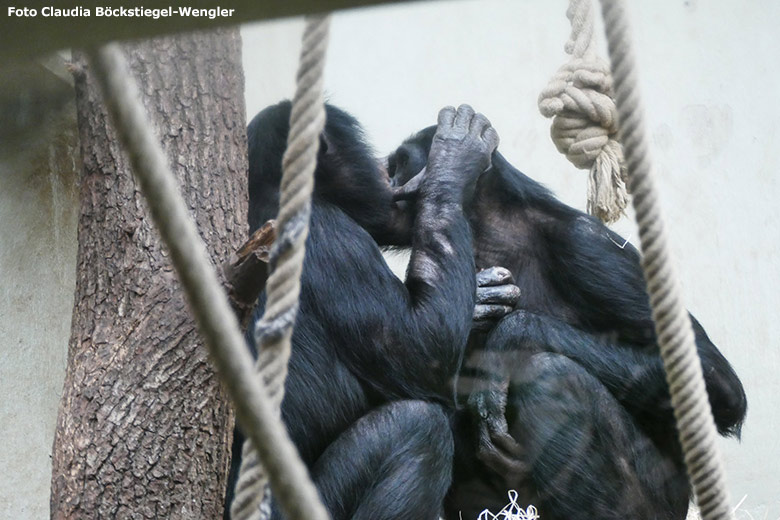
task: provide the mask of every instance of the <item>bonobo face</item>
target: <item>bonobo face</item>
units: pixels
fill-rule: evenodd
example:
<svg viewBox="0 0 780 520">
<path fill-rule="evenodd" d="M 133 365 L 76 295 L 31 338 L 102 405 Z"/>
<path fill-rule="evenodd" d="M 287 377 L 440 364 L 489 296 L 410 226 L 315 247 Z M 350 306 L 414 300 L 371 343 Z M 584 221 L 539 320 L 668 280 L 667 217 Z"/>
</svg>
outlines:
<svg viewBox="0 0 780 520">
<path fill-rule="evenodd" d="M 320 140 L 313 199 L 315 204 L 328 204 L 336 206 L 372 235 L 382 245 L 408 245 L 415 216 L 404 208 L 408 205 L 396 203 L 388 175 L 367 143 L 362 129 L 356 119 L 343 110 L 326 105 L 326 125 Z M 291 105 L 288 100 L 265 108 L 253 119 L 248 128 L 249 168 L 249 218 L 251 230 L 255 230 L 278 213 L 283 156 L 287 146 Z"/>
<path fill-rule="evenodd" d="M 415 176 L 420 173 L 422 169 L 426 167 L 433 137 L 436 130 L 436 126 L 431 126 L 421 131 L 407 139 L 399 148 L 388 157 L 388 171 L 391 181 L 391 186 L 395 187 L 399 187 L 404 185 Z"/>
<path fill-rule="evenodd" d="M 405 140 L 387 159 L 387 171 L 390 178 L 390 183 L 395 192 L 395 199 L 400 200 L 413 197 L 423 176 L 427 163 L 432 141 L 437 128 L 436 126 L 431 126 L 424 129 Z"/>
<path fill-rule="evenodd" d="M 387 159 L 387 170 L 390 180 L 390 185 L 393 191 L 393 198 L 397 201 L 415 199 L 421 182 L 425 174 L 433 139 L 437 129 L 435 125 L 426 128 L 407 138 Z"/>
</svg>

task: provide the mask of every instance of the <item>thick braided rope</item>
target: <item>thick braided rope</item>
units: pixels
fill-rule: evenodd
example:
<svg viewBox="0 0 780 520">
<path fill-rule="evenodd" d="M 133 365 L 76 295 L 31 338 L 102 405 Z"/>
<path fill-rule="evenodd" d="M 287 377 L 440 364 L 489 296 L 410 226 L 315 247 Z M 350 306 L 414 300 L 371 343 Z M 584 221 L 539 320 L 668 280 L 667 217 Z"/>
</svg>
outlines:
<svg viewBox="0 0 780 520">
<path fill-rule="evenodd" d="M 556 146 L 578 169 L 589 169 L 587 208 L 589 213 L 608 223 L 619 219 L 627 206 L 628 200 L 625 183 L 625 168 L 622 149 L 616 137 L 617 129 L 616 107 L 612 94 L 612 81 L 608 64 L 595 53 L 594 18 L 591 0 L 571 0 L 566 14 L 571 23 L 571 32 L 565 50 L 572 58 L 559 69 L 539 96 L 538 104 L 540 112 L 546 117 L 552 118 L 551 137 Z"/>
<path fill-rule="evenodd" d="M 103 90 L 105 102 L 148 204 L 151 215 L 167 248 L 210 354 L 219 374 L 235 405 L 237 416 L 243 430 L 258 449 L 273 489 L 287 518 L 307 518 L 326 519 L 327 515 L 307 471 L 252 366 L 252 361 L 239 326 L 186 205 L 178 190 L 176 179 L 147 119 L 135 82 L 130 74 L 124 57 L 116 45 L 110 45 L 90 56 L 95 75 Z"/>
<path fill-rule="evenodd" d="M 297 88 L 292 104 L 287 148 L 284 155 L 279 214 L 277 218 L 279 233 L 271 251 L 269 267 L 271 271 L 266 287 L 267 296 L 265 313 L 254 329 L 255 340 L 259 347 L 256 369 L 262 378 L 277 415 L 284 395 L 284 386 L 291 349 L 292 328 L 297 314 L 300 285 L 311 206 L 311 199 L 320 135 L 326 122 L 323 94 L 323 75 L 330 17 L 324 16 L 307 17 L 297 78 Z M 260 508 L 266 496 L 266 476 L 252 444 L 246 441 L 243 448 L 243 457 L 231 513 L 235 520 L 260 520 L 268 513 Z M 300 518 L 323 519 L 328 517 L 324 509 L 315 516 L 306 515 Z"/>
<path fill-rule="evenodd" d="M 634 57 L 625 7 L 621 0 L 601 0 L 602 8 L 612 67 L 620 124 L 620 137 L 624 147 L 628 168 L 630 190 L 632 194 L 643 254 L 642 264 L 646 279 L 662 357 L 666 371 L 680 439 L 689 475 L 703 519 L 708 520 L 733 518 L 730 508 L 725 476 L 716 442 L 717 436 L 688 314 L 682 302 L 667 244 L 658 196 L 652 177 L 652 167 L 647 138 L 645 132 Z"/>
</svg>

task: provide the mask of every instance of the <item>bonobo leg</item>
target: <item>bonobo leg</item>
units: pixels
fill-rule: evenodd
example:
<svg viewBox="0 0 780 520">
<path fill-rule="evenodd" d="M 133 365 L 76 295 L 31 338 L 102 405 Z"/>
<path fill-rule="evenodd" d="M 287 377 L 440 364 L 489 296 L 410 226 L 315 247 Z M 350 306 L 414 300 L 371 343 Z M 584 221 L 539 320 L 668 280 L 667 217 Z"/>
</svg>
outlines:
<svg viewBox="0 0 780 520">
<path fill-rule="evenodd" d="M 689 490 L 675 440 L 667 436 L 665 420 L 649 425 L 637 418 L 663 417 L 669 397 L 650 384 L 657 356 L 586 333 L 548 316 L 517 310 L 502 321 L 490 335 L 482 350 L 471 352 L 464 369 L 471 389 L 469 404 L 479 466 L 499 479 L 482 479 L 481 485 L 492 481 L 493 500 L 505 499 L 507 488 L 521 492 L 521 500 L 536 505 L 542 518 L 651 518 L 672 519 L 685 517 Z M 505 419 L 509 433 L 520 448 L 516 454 L 505 452 L 503 457 L 495 457 L 496 450 L 484 450 L 485 425 Z M 481 505 L 474 497 L 475 481 L 464 483 L 457 468 L 452 503 L 465 511 L 468 506 L 478 513 Z M 499 446 L 501 438 L 488 428 L 487 432 Z M 642 385 L 645 389 L 645 396 L 638 395 Z"/>
<path fill-rule="evenodd" d="M 333 520 L 397 520 L 404 519 L 435 520 L 440 517 L 444 498 L 451 481 L 453 442 L 448 418 L 441 406 L 427 402 L 406 400 L 393 402 L 377 408 L 359 420 L 328 447 L 312 468 L 312 477 Z M 282 519 L 275 506 L 272 518 Z"/>
<path fill-rule="evenodd" d="M 602 384 L 575 362 L 557 354 L 537 353 L 528 357 L 513 377 L 507 404 L 508 430 L 522 448 L 516 459 L 525 470 L 508 474 L 477 462 L 480 471 L 461 472 L 456 464 L 454 485 L 447 501 L 447 519 L 474 518 L 486 507 L 495 512 L 507 503 L 507 492 L 512 489 L 520 492 L 519 505 L 534 504 L 544 520 L 663 519 L 685 519 L 689 492 L 684 471 L 670 458 L 661 453 L 636 425 L 630 416 Z"/>
<path fill-rule="evenodd" d="M 605 386 L 638 423 L 655 439 L 666 444 L 675 444 L 676 435 L 671 404 L 662 363 L 656 346 L 650 345 L 642 347 L 618 342 L 610 334 L 594 334 L 583 331 L 550 316 L 524 311 L 516 311 L 502 320 L 491 334 L 483 351 L 474 353 L 468 362 L 480 369 L 483 377 L 489 375 L 504 379 L 512 377 L 518 365 L 524 364 L 527 357 L 537 352 L 546 352 L 558 354 L 574 361 Z"/>
</svg>

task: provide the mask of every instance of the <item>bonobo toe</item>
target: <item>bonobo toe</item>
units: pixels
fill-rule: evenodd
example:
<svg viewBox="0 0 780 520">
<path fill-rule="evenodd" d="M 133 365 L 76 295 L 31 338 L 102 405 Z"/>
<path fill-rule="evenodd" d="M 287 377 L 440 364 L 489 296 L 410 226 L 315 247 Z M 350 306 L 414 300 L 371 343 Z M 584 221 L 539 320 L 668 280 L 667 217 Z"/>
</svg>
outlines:
<svg viewBox="0 0 780 520">
<path fill-rule="evenodd" d="M 469 129 L 471 122 L 475 115 L 474 109 L 469 105 L 465 104 L 461 104 L 458 108 L 456 116 L 454 122 L 454 126 L 459 129 L 464 130 Z"/>
<path fill-rule="evenodd" d="M 456 116 L 456 109 L 451 106 L 446 106 L 439 111 L 438 118 L 438 124 L 441 128 L 441 126 L 452 126 Z"/>
</svg>

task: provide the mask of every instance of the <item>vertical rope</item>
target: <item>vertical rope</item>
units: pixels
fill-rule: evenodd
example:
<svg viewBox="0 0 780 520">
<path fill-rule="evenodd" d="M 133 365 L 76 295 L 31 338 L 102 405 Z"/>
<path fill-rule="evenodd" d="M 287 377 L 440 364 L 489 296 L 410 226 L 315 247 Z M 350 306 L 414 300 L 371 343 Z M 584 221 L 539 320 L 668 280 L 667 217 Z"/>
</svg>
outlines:
<svg viewBox="0 0 780 520">
<path fill-rule="evenodd" d="M 665 367 L 680 440 L 688 472 L 703 520 L 733 519 L 720 455 L 716 445 L 717 433 L 710 407 L 689 316 L 682 302 L 676 275 L 671 261 L 656 189 L 653 182 L 651 158 L 643 121 L 644 115 L 639 93 L 635 62 L 624 3 L 620 0 L 601 0 L 602 9 L 611 60 L 620 126 L 620 137 L 623 144 L 629 173 L 629 187 L 632 194 L 643 255 L 642 265 L 647 283 L 661 354 Z"/>
<path fill-rule="evenodd" d="M 252 361 L 239 326 L 194 223 L 182 198 L 167 159 L 147 119 L 135 81 L 130 74 L 124 57 L 116 45 L 110 45 L 90 56 L 95 75 L 103 91 L 105 103 L 149 206 L 151 215 L 167 248 L 218 373 L 235 404 L 238 420 L 252 443 L 258 450 L 265 466 L 273 489 L 287 518 L 302 518 L 324 520 L 328 517 L 305 467 L 278 416 L 278 407 L 274 407 L 252 368 Z"/>
<path fill-rule="evenodd" d="M 594 16 L 591 0 L 570 0 L 567 16 L 571 23 L 571 32 L 565 50 L 572 58 L 559 69 L 539 96 L 538 104 L 540 112 L 546 117 L 552 118 L 551 137 L 557 149 L 567 157 L 577 168 L 589 170 L 587 204 L 588 212 L 607 223 L 616 221 L 621 217 L 628 203 L 628 197 L 625 185 L 625 168 L 622 148 L 617 139 L 617 114 L 612 92 L 612 81 L 608 64 L 595 53 Z"/>
<path fill-rule="evenodd" d="M 266 287 L 267 299 L 265 313 L 255 328 L 255 340 L 259 346 L 256 368 L 265 384 L 275 410 L 278 415 L 284 392 L 284 386 L 291 349 L 292 330 L 298 308 L 300 280 L 305 252 L 305 241 L 308 236 L 311 198 L 320 136 L 325 124 L 325 112 L 323 94 L 323 76 L 330 18 L 326 15 L 307 17 L 297 78 L 297 88 L 292 104 L 287 148 L 283 158 L 280 205 L 277 221 L 279 232 L 271 252 L 269 266 L 271 272 Z M 253 445 L 247 441 L 242 449 L 243 456 L 231 514 L 235 520 L 258 520 L 263 517 L 260 506 L 264 499 L 267 479 Z M 329 517 L 321 505 L 316 515 L 309 514 L 299 517 L 315 520 L 324 520 Z"/>
</svg>

